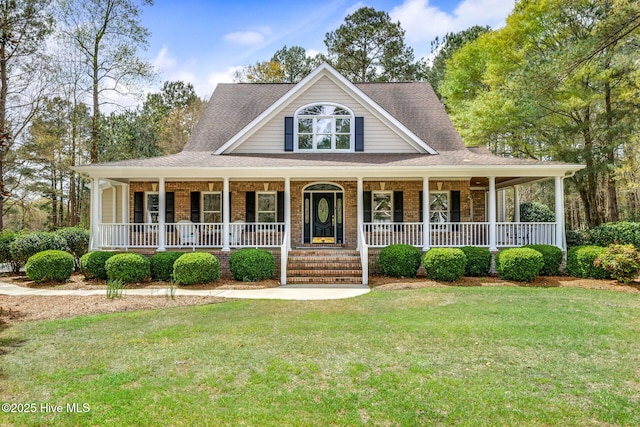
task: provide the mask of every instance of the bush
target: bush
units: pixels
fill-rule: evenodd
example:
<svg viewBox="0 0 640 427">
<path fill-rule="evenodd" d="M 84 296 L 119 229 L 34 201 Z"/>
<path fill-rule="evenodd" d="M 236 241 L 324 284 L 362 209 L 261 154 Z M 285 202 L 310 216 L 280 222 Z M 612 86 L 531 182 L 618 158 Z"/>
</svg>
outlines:
<svg viewBox="0 0 640 427">
<path fill-rule="evenodd" d="M 74 271 L 74 259 L 72 255 L 67 252 L 59 250 L 47 250 L 38 253 L 32 256 L 27 260 L 25 270 L 28 278 L 37 282 L 44 282 L 51 281 L 62 282 L 68 280 Z"/>
<path fill-rule="evenodd" d="M 618 222 L 616 223 L 604 223 L 590 230 L 589 235 L 589 243 L 592 245 L 606 247 L 612 244 L 619 244 L 623 245 L 632 244 L 637 248 L 640 247 L 640 223 L 624 222 Z"/>
<path fill-rule="evenodd" d="M 610 274 L 601 266 L 596 266 L 594 263 L 597 258 L 605 251 L 605 248 L 591 245 L 574 247 L 569 250 L 567 256 L 566 273 L 573 277 L 584 278 L 605 279 L 610 278 Z"/>
<path fill-rule="evenodd" d="M 106 280 L 108 279 L 105 264 L 108 259 L 117 254 L 113 252 L 100 252 L 90 252 L 84 255 L 80 259 L 80 272 L 88 279 L 92 278 Z"/>
<path fill-rule="evenodd" d="M 586 232 L 581 230 L 566 230 L 566 239 L 567 249 L 571 249 L 573 247 L 578 246 L 585 245 L 588 240 L 588 236 Z"/>
<path fill-rule="evenodd" d="M 611 245 L 606 249 L 596 258 L 594 263 L 596 267 L 600 266 L 610 273 L 612 277 L 621 283 L 628 283 L 637 277 L 640 270 L 640 255 L 637 249 L 632 245 Z"/>
<path fill-rule="evenodd" d="M 9 263 L 11 266 L 12 272 L 18 274 L 20 269 L 21 263 L 15 262 L 11 254 L 10 249 L 11 243 L 17 238 L 17 234 L 9 230 L 5 230 L 0 233 L 0 262 L 5 263 Z"/>
<path fill-rule="evenodd" d="M 534 249 L 539 252 L 543 257 L 544 265 L 538 275 L 549 276 L 553 276 L 558 274 L 560 265 L 562 261 L 563 253 L 561 249 L 557 247 L 552 245 L 540 244 L 534 245 L 527 245 L 523 247 Z"/>
<path fill-rule="evenodd" d="M 173 276 L 174 280 L 177 284 L 188 285 L 200 283 L 207 283 L 218 280 L 220 276 L 220 264 L 218 259 L 211 254 L 202 252 L 194 252 L 192 253 L 186 253 L 174 262 Z"/>
<path fill-rule="evenodd" d="M 485 248 L 469 246 L 459 248 L 464 252 L 467 260 L 465 270 L 465 276 L 482 277 L 488 275 L 491 267 L 491 252 Z"/>
<path fill-rule="evenodd" d="M 175 261 L 185 253 L 180 252 L 161 252 L 153 255 L 150 259 L 150 271 L 152 279 L 158 281 L 167 281 L 171 280 L 173 272 L 173 266 Z"/>
<path fill-rule="evenodd" d="M 379 254 L 378 261 L 382 269 L 384 275 L 392 277 L 416 277 L 417 271 L 420 266 L 421 258 L 421 250 L 413 246 L 401 244 L 394 244 L 383 248 Z"/>
<path fill-rule="evenodd" d="M 67 244 L 68 250 L 74 257 L 76 270 L 78 270 L 80 266 L 79 262 L 80 258 L 88 252 L 90 234 L 88 230 L 78 227 L 68 227 L 57 230 L 56 233 L 57 234 L 65 239 Z"/>
<path fill-rule="evenodd" d="M 36 232 L 28 234 L 22 234 L 17 236 L 10 245 L 10 251 L 12 259 L 22 267 L 29 258 L 39 252 L 50 250 L 58 250 L 67 251 L 67 242 L 63 237 L 54 233 L 44 232 Z"/>
<path fill-rule="evenodd" d="M 536 202 L 527 202 L 520 204 L 520 218 L 521 222 L 555 222 L 555 213 L 547 206 L 543 204 Z"/>
<path fill-rule="evenodd" d="M 423 255 L 423 265 L 427 276 L 433 280 L 440 281 L 447 281 L 452 282 L 464 276 L 467 259 L 465 254 L 461 249 L 455 248 L 432 248 Z"/>
<path fill-rule="evenodd" d="M 250 248 L 243 249 L 232 254 L 229 259 L 229 267 L 234 280 L 246 282 L 253 282 L 273 277 L 275 270 L 275 260 L 273 256 L 269 251 L 262 249 L 257 249 Z"/>
<path fill-rule="evenodd" d="M 109 258 L 105 263 L 108 280 L 115 281 L 119 280 L 126 283 L 143 281 L 150 276 L 150 260 L 141 254 L 133 253 L 120 253 Z"/>
<path fill-rule="evenodd" d="M 496 259 L 496 268 L 501 278 L 506 280 L 525 281 L 532 281 L 540 272 L 544 265 L 544 260 L 541 253 L 531 248 L 512 248 L 503 250 L 498 253 Z"/>
</svg>

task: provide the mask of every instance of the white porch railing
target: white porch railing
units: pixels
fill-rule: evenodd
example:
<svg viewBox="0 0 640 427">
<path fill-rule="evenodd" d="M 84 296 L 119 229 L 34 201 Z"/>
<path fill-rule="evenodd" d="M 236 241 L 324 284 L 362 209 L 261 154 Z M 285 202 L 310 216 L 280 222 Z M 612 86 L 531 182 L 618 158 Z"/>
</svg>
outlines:
<svg viewBox="0 0 640 427">
<path fill-rule="evenodd" d="M 368 251 L 369 246 L 367 245 L 366 238 L 364 230 L 366 224 L 362 225 L 359 230 L 359 238 L 358 247 L 360 254 L 361 265 L 362 275 L 362 285 L 368 285 L 368 264 L 369 260 Z"/>
<path fill-rule="evenodd" d="M 118 224 L 112 223 L 99 224 L 100 247 L 107 248 L 127 249 L 132 248 L 153 248 L 158 247 L 158 235 L 160 226 L 157 224 L 125 223 Z M 223 223 L 198 223 L 182 222 L 165 224 L 165 246 L 169 248 L 217 248 L 223 246 Z M 232 248 L 241 247 L 280 247 L 284 240 L 285 223 L 233 223 L 228 225 L 230 230 L 229 243 Z"/>
<path fill-rule="evenodd" d="M 447 223 L 430 223 L 430 247 L 456 247 L 467 246 L 490 247 L 489 239 L 490 223 L 486 222 L 449 222 Z M 514 223 L 502 222 L 496 224 L 497 247 L 515 247 L 530 244 L 543 244 L 556 245 L 555 223 Z M 407 244 L 419 247 L 423 246 L 422 234 L 423 230 L 423 223 L 363 223 L 363 235 L 365 243 L 371 247 L 382 247 L 394 244 Z"/>
<path fill-rule="evenodd" d="M 418 222 L 408 223 L 363 223 L 363 236 L 368 246 L 375 247 L 382 247 L 394 244 L 406 244 L 416 246 L 422 246 L 422 232 L 423 224 Z"/>
<path fill-rule="evenodd" d="M 556 241 L 556 223 L 515 223 L 501 222 L 496 224 L 497 247 L 505 247 L 522 246 L 532 244 L 547 244 L 554 245 Z"/>
<path fill-rule="evenodd" d="M 457 247 L 468 246 L 489 247 L 489 223 L 458 222 L 450 223 L 430 223 L 431 235 L 430 243 L 432 247 Z"/>
</svg>

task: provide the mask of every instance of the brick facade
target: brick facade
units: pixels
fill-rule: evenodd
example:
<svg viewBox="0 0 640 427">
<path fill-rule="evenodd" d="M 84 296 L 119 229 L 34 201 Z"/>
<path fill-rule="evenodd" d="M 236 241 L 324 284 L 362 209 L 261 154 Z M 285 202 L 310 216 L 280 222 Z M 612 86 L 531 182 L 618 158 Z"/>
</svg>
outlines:
<svg viewBox="0 0 640 427">
<path fill-rule="evenodd" d="M 460 209 L 462 222 L 472 221 L 471 207 L 473 197 L 473 221 L 483 221 L 485 214 L 484 192 L 476 190 L 472 191 L 468 180 L 430 180 L 429 186 L 430 192 L 441 191 L 460 191 Z M 422 180 L 404 181 L 384 180 L 386 181 L 363 181 L 364 191 L 403 191 L 404 222 L 421 222 L 420 214 L 419 193 L 423 187 Z M 165 191 L 174 192 L 175 202 L 175 222 L 190 219 L 190 192 L 223 191 L 223 181 L 207 181 L 165 182 Z M 284 181 L 230 181 L 231 205 L 231 222 L 245 220 L 245 206 L 246 192 L 275 191 L 284 191 Z M 332 183 L 344 189 L 343 197 L 344 203 L 344 247 L 353 249 L 357 247 L 357 181 L 332 181 Z M 310 180 L 308 181 L 291 181 L 291 237 L 292 247 L 303 245 L 303 191 L 306 186 L 318 182 Z M 153 191 L 154 182 L 131 182 L 130 187 L 130 218 L 133 219 L 134 193 L 139 192 Z"/>
</svg>

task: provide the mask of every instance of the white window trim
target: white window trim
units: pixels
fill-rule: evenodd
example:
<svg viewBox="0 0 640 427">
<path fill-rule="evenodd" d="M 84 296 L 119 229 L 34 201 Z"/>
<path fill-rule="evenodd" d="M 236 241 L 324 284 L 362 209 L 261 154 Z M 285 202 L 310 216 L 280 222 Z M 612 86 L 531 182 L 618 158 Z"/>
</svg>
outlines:
<svg viewBox="0 0 640 427">
<path fill-rule="evenodd" d="M 222 192 L 218 191 L 207 191 L 205 192 L 201 192 L 201 199 L 200 204 L 201 208 L 200 212 L 201 218 L 201 222 L 205 223 L 204 219 L 205 215 L 205 213 L 219 213 L 221 218 L 220 223 L 222 223 L 222 217 L 223 213 L 222 208 Z M 205 206 L 204 199 L 206 194 L 216 194 L 220 195 L 220 210 L 218 211 L 207 211 L 205 210 Z"/>
<path fill-rule="evenodd" d="M 387 190 L 377 190 L 371 192 L 371 217 L 372 223 L 381 224 L 386 224 L 393 223 L 394 217 L 394 204 L 393 191 Z M 374 205 L 375 197 L 376 194 L 385 194 L 389 195 L 390 205 L 390 216 L 391 220 L 389 223 L 385 222 L 375 221 L 375 212 L 377 212 Z"/>
<path fill-rule="evenodd" d="M 355 152 L 355 115 L 352 110 L 340 104 L 331 102 L 317 102 L 302 106 L 294 113 L 294 148 L 294 152 L 309 153 L 338 153 Z M 316 125 L 317 119 L 332 119 L 331 149 L 318 149 L 316 146 Z M 300 117 L 313 119 L 312 142 L 312 149 L 299 149 L 298 121 Z M 349 149 L 336 149 L 336 118 L 348 118 L 351 122 L 350 126 Z M 341 108 L 350 113 L 350 116 L 320 115 L 312 115 L 306 116 L 300 115 L 300 111 L 316 105 L 327 105 Z"/>
<path fill-rule="evenodd" d="M 436 210 L 434 211 L 431 206 L 431 195 L 434 194 L 446 194 L 447 196 L 447 204 L 446 217 L 447 221 L 445 222 L 451 222 L 451 196 L 450 191 L 430 191 L 429 194 L 429 209 L 430 217 L 429 219 L 431 223 L 436 224 L 438 224 L 436 222 L 432 222 L 431 220 L 431 216 L 435 212 L 442 212 L 442 210 Z"/>
<path fill-rule="evenodd" d="M 255 206 L 256 214 L 255 212 L 256 219 L 255 217 L 256 222 L 260 223 L 260 213 L 274 213 L 274 223 L 277 223 L 278 215 L 278 202 L 277 191 L 261 191 L 256 193 Z M 259 196 L 265 194 L 274 195 L 274 211 L 261 211 L 259 204 Z"/>
<path fill-rule="evenodd" d="M 148 191 L 144 193 L 144 207 L 145 223 L 153 224 L 157 224 L 152 221 L 151 215 L 151 211 L 149 209 L 148 196 L 151 195 L 158 195 L 158 211 L 152 211 L 157 213 L 157 214 L 159 218 L 160 209 L 161 209 L 159 201 L 159 192 L 155 191 Z"/>
</svg>

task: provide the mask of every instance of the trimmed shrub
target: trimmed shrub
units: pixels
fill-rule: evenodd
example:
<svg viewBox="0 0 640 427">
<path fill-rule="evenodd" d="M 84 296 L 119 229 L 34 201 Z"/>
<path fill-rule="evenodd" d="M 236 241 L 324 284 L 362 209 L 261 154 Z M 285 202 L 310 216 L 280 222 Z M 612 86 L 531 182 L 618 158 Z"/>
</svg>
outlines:
<svg viewBox="0 0 640 427">
<path fill-rule="evenodd" d="M 520 218 L 521 222 L 555 222 L 555 213 L 547 206 L 543 204 L 536 202 L 525 202 L 520 205 Z"/>
<path fill-rule="evenodd" d="M 47 250 L 38 253 L 32 256 L 27 260 L 25 268 L 26 274 L 28 278 L 38 283 L 50 281 L 62 282 L 68 280 L 74 271 L 74 259 L 72 255 L 67 252 L 59 250 Z"/>
<path fill-rule="evenodd" d="M 90 236 L 90 234 L 88 230 L 78 227 L 68 227 L 57 230 L 55 233 L 64 238 L 67 244 L 68 250 L 74 257 L 76 270 L 79 270 L 80 265 L 79 262 L 80 258 L 88 252 Z"/>
<path fill-rule="evenodd" d="M 455 248 L 432 248 L 424 254 L 422 262 L 428 278 L 438 281 L 445 281 L 452 282 L 464 276 L 467 259 L 465 254 L 461 249 Z"/>
<path fill-rule="evenodd" d="M 543 255 L 539 252 L 531 248 L 512 248 L 503 250 L 498 253 L 496 259 L 496 268 L 501 278 L 507 280 L 511 280 L 527 282 L 532 280 L 537 276 L 544 266 L 544 262 Z"/>
<path fill-rule="evenodd" d="M 10 245 L 10 251 L 12 259 L 22 267 L 29 258 L 39 252 L 47 250 L 58 250 L 67 251 L 67 244 L 64 238 L 54 233 L 46 232 L 36 232 L 28 234 L 22 234 L 17 236 Z"/>
<path fill-rule="evenodd" d="M 185 253 L 180 252 L 161 252 L 153 255 L 150 259 L 150 273 L 153 280 L 160 281 L 167 281 L 171 280 L 174 262 Z"/>
<path fill-rule="evenodd" d="M 628 283 L 632 281 L 637 277 L 640 270 L 640 254 L 634 245 L 629 244 L 625 245 L 611 245 L 602 253 L 597 257 L 594 263 L 596 267 L 600 266 L 610 273 L 612 277 L 621 283 Z"/>
<path fill-rule="evenodd" d="M 487 248 L 483 248 L 471 246 L 466 246 L 460 248 L 464 253 L 467 260 L 465 270 L 465 276 L 479 277 L 488 276 L 491 266 L 491 253 Z"/>
<path fill-rule="evenodd" d="M 586 232 L 581 230 L 566 230 L 565 235 L 566 233 L 566 239 L 567 249 L 571 249 L 572 247 L 585 245 L 588 240 L 588 236 Z"/>
<path fill-rule="evenodd" d="M 177 284 L 188 285 L 202 283 L 207 283 L 218 280 L 220 276 L 220 263 L 218 259 L 211 254 L 203 252 L 186 253 L 174 262 L 173 275 L 174 280 Z"/>
<path fill-rule="evenodd" d="M 94 252 L 90 252 L 84 255 L 80 259 L 80 272 L 88 279 L 92 278 L 106 280 L 108 279 L 105 264 L 108 259 L 117 254 L 113 252 L 103 252 L 98 251 Z"/>
<path fill-rule="evenodd" d="M 0 262 L 4 263 L 8 263 L 11 265 L 12 273 L 18 274 L 21 266 L 19 262 L 15 262 L 11 254 L 10 249 L 11 243 L 17 238 L 17 234 L 9 230 L 5 230 L 0 233 Z"/>
<path fill-rule="evenodd" d="M 275 260 L 272 254 L 268 250 L 253 248 L 247 248 L 233 253 L 229 259 L 229 267 L 234 280 L 246 282 L 253 282 L 273 277 L 275 270 Z"/>
<path fill-rule="evenodd" d="M 107 274 L 108 280 L 119 280 L 126 283 L 137 282 L 143 281 L 150 276 L 150 260 L 141 254 L 133 253 L 120 253 L 109 258 L 105 263 L 105 267 Z"/>
<path fill-rule="evenodd" d="M 523 247 L 534 249 L 539 252 L 543 257 L 544 265 L 538 275 L 549 276 L 553 276 L 558 274 L 560 265 L 562 261 L 563 253 L 561 249 L 553 245 L 539 244 L 533 245 L 527 245 Z"/>
<path fill-rule="evenodd" d="M 379 254 L 378 261 L 385 276 L 396 277 L 416 277 L 417 271 L 420 266 L 421 258 L 421 250 L 410 245 L 400 244 L 395 244 L 384 247 Z"/>
<path fill-rule="evenodd" d="M 584 278 L 605 279 L 610 278 L 610 274 L 601 266 L 596 266 L 594 263 L 599 256 L 604 253 L 605 248 L 599 246 L 587 245 L 574 247 L 569 250 L 567 256 L 566 273 L 573 277 Z"/>
<path fill-rule="evenodd" d="M 620 244 L 622 245 L 633 244 L 636 248 L 640 247 L 640 223 L 628 222 L 618 222 L 616 223 L 604 223 L 594 228 L 589 231 L 589 243 L 592 245 L 606 247 L 612 244 Z"/>
</svg>

